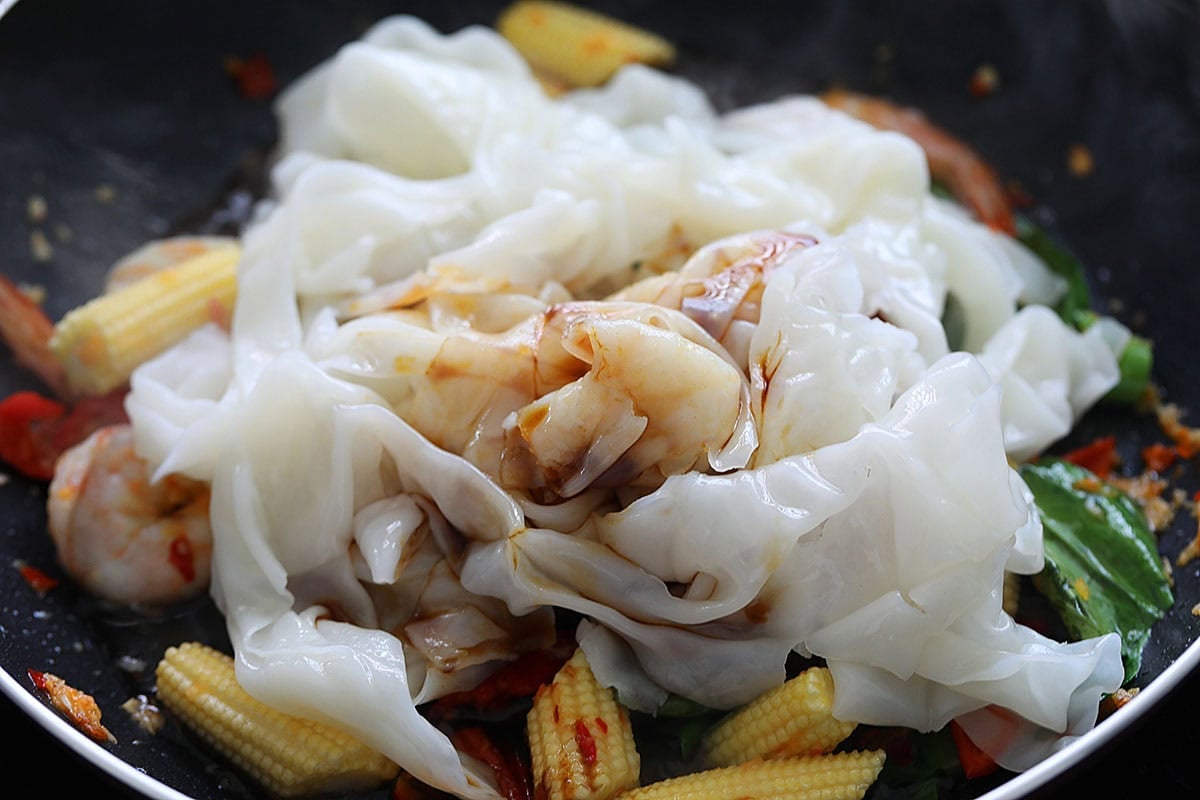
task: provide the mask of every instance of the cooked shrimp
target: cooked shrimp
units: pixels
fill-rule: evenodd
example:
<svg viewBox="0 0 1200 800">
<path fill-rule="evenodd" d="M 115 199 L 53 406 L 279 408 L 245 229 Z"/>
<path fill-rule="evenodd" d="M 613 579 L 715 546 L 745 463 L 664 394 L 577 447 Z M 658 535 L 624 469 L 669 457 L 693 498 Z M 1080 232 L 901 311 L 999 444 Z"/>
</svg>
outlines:
<svg viewBox="0 0 1200 800">
<path fill-rule="evenodd" d="M 94 740 L 103 743 L 116 743 L 116 738 L 102 723 L 102 712 L 94 697 L 72 686 L 60 677 L 53 674 L 31 669 L 27 673 L 34 684 L 40 691 L 44 692 L 51 703 L 74 726 Z"/>
<path fill-rule="evenodd" d="M 644 302 L 679 310 L 694 320 L 746 366 L 742 351 L 748 343 L 745 336 L 739 337 L 738 323 L 757 324 L 763 288 L 772 268 L 783 261 L 794 251 L 817 243 L 813 237 L 779 231 L 757 231 L 720 240 L 699 250 L 677 271 L 646 278 L 612 295 L 611 300 Z"/>
<path fill-rule="evenodd" d="M 658 483 L 669 474 L 720 461 L 719 453 L 731 439 L 743 442 L 750 421 L 748 381 L 733 360 L 701 326 L 681 312 L 645 303 L 582 301 L 544 306 L 507 330 L 492 333 L 469 327 L 433 331 L 427 308 L 362 318 L 343 326 L 338 336 L 354 337 L 350 346 L 333 348 L 353 354 L 334 366 L 373 386 L 403 418 L 438 446 L 462 455 L 510 489 L 544 489 L 560 497 L 571 497 L 591 485 L 606 486 L 640 479 Z M 461 312 L 456 318 L 463 323 L 476 315 Z"/>
<path fill-rule="evenodd" d="M 0 338 L 12 351 L 18 363 L 35 374 L 57 397 L 64 398 L 69 396 L 64 368 L 50 349 L 49 342 L 54 330 L 54 324 L 39 306 L 7 278 L 0 276 Z"/>
<path fill-rule="evenodd" d="M 47 506 L 49 529 L 61 565 L 84 589 L 101 598 L 128 605 L 161 605 L 188 599 L 207 589 L 210 575 L 212 540 L 208 511 L 209 487 L 176 474 L 151 483 L 147 464 L 135 453 L 132 428 L 124 424 L 103 427 L 59 459 L 50 488 Z"/>
<path fill-rule="evenodd" d="M 969 146 L 932 122 L 918 110 L 899 106 L 881 98 L 835 89 L 821 95 L 827 105 L 841 110 L 877 128 L 902 133 L 915 141 L 925 152 L 932 177 L 945 183 L 954 195 L 972 210 L 981 221 L 993 229 L 1012 235 L 1016 229 L 1010 201 L 995 171 Z"/>
<path fill-rule="evenodd" d="M 722 349 L 700 326 L 678 311 L 639 303 L 579 303 L 553 307 L 546 317 L 546 327 L 557 334 L 550 346 L 563 349 L 588 368 L 585 375 L 521 408 L 504 422 L 506 436 L 502 474 L 504 484 L 520 488 L 549 488 L 561 497 L 571 497 L 591 486 L 658 485 L 668 476 L 708 465 L 735 435 L 749 403 L 744 376 Z"/>
</svg>

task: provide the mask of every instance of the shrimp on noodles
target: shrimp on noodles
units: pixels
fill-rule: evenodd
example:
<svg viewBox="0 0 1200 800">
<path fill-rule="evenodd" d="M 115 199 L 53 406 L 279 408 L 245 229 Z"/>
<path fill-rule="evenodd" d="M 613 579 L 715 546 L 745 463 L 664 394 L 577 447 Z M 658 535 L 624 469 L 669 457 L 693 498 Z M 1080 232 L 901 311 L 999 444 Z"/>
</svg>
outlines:
<svg viewBox="0 0 1200 800">
<path fill-rule="evenodd" d="M 835 88 L 821 96 L 825 103 L 877 128 L 902 133 L 915 141 L 926 154 L 932 177 L 945 183 L 954 195 L 971 209 L 982 222 L 994 230 L 1015 235 L 1015 221 L 1008 197 L 994 170 L 968 145 L 934 124 L 918 110 L 899 106 L 886 100 Z"/>
<path fill-rule="evenodd" d="M 152 606 L 182 601 L 197 595 L 208 587 L 211 566 L 212 536 L 208 512 L 209 489 L 206 485 L 175 474 L 152 482 L 146 462 L 135 453 L 133 431 L 129 424 L 102 427 L 59 459 L 50 487 L 47 507 L 49 531 L 57 549 L 60 564 L 84 589 L 111 602 Z"/>
<path fill-rule="evenodd" d="M 816 244 L 816 239 L 810 236 L 776 231 L 757 231 L 721 240 L 700 249 L 680 269 L 641 280 L 612 295 L 610 300 L 644 302 L 681 311 L 703 328 L 746 369 L 750 333 L 758 323 L 763 289 L 770 271 L 795 251 Z"/>
<path fill-rule="evenodd" d="M 347 324 L 340 335 L 347 336 L 354 356 L 337 361 L 336 369 L 366 381 L 386 398 L 394 410 L 438 446 L 463 455 L 508 488 L 548 490 L 560 498 L 573 496 L 592 485 L 635 484 L 655 487 L 668 475 L 720 463 L 726 446 L 744 444 L 751 424 L 748 383 L 732 360 L 702 326 L 680 311 L 647 303 L 608 301 L 578 301 L 549 305 L 502 332 L 490 333 L 467 327 L 441 331 L 428 328 L 442 313 L 401 312 Z"/>
</svg>

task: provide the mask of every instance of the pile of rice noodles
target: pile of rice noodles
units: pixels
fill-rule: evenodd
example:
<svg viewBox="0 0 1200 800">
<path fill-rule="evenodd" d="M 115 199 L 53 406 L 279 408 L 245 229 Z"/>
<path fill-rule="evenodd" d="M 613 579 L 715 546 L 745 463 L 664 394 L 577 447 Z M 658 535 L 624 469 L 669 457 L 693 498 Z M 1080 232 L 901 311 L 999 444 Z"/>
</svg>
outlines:
<svg viewBox="0 0 1200 800">
<path fill-rule="evenodd" d="M 446 36 L 412 17 L 391 17 L 303 77 L 278 99 L 281 142 L 272 191 L 246 232 L 232 332 L 209 326 L 135 373 L 129 406 L 141 450 L 157 469 L 211 482 L 215 546 L 212 594 L 227 619 L 241 683 L 271 706 L 343 726 L 430 784 L 465 798 L 495 798 L 490 769 L 462 754 L 416 710 L 420 704 L 475 684 L 506 661 L 553 642 L 555 606 L 583 617 L 576 635 L 599 676 L 635 709 L 652 710 L 671 692 L 716 707 L 732 707 L 783 681 L 789 652 L 827 660 L 841 719 L 929 731 L 955 719 L 1005 767 L 1024 770 L 1094 725 L 1098 700 L 1123 679 L 1117 636 L 1062 645 L 1016 623 L 1001 608 L 1003 573 L 1033 574 L 1043 566 L 1042 531 L 1029 492 L 1011 466 L 1053 443 L 1118 380 L 1116 358 L 1129 332 L 1112 324 L 1075 332 L 1048 309 L 1065 288 L 1031 253 L 931 193 L 926 159 L 914 141 L 869 127 L 802 95 L 719 115 L 696 85 L 632 65 L 603 88 L 547 97 L 518 54 L 492 30 L 471 27 Z M 941 321 L 949 302 L 957 307 L 953 343 Z"/>
</svg>

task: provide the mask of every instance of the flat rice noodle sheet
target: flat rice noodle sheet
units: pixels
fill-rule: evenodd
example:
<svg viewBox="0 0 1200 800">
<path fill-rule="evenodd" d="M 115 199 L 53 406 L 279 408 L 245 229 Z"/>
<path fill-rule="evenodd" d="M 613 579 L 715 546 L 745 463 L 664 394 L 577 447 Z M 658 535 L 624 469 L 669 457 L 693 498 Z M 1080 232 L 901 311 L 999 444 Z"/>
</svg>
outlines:
<svg viewBox="0 0 1200 800">
<path fill-rule="evenodd" d="M 898 396 L 925 370 L 925 361 L 917 351 L 917 339 L 909 332 L 863 313 L 867 305 L 861 270 L 851 251 L 836 244 L 820 244 L 797 253 L 772 272 L 763 295 L 762 314 L 750 344 L 750 371 L 762 440 L 754 462 L 762 466 L 787 456 L 801 454 L 853 437 L 862 425 L 884 416 Z"/>
<path fill-rule="evenodd" d="M 476 683 L 487 671 L 463 673 L 469 680 L 447 681 L 428 672 L 420 663 L 426 654 L 379 626 L 378 609 L 362 578 L 381 578 L 389 549 L 402 548 L 403 523 L 370 537 L 370 508 L 401 521 L 416 512 L 409 506 L 379 509 L 376 504 L 404 495 L 433 499 L 447 512 L 442 527 L 447 546 L 462 532 L 478 538 L 501 537 L 520 528 L 522 516 L 514 503 L 481 473 L 459 457 L 436 448 L 383 406 L 368 390 L 329 378 L 299 353 L 277 357 L 261 374 L 228 421 L 226 448 L 213 479 L 213 519 L 220 541 L 213 595 L 226 618 L 237 657 L 239 679 L 251 693 L 280 710 L 325 721 L 349 731 L 432 785 L 471 798 L 496 797 L 489 770 L 457 752 L 445 735 L 416 712 L 416 703 Z M 463 635 L 463 653 L 505 633 L 497 624 L 515 620 L 486 597 L 470 604 L 451 574 L 435 564 L 424 576 L 415 611 L 442 636 Z M 356 571 L 356 557 L 366 562 L 365 574 Z M 444 642 L 437 658 L 448 658 Z M 448 604 L 458 613 L 446 618 Z M 546 646 L 548 637 L 532 638 Z"/>
<path fill-rule="evenodd" d="M 1013 460 L 1024 461 L 1034 457 L 1067 434 L 1082 415 L 1118 383 L 1120 376 L 1118 357 L 1125 341 L 1109 341 L 1103 328 L 1095 326 L 1082 333 L 1068 326 L 1051 310 L 1043 306 L 1028 306 L 1008 321 L 984 344 L 980 360 L 1004 389 L 1003 407 L 1005 446 Z"/>
</svg>

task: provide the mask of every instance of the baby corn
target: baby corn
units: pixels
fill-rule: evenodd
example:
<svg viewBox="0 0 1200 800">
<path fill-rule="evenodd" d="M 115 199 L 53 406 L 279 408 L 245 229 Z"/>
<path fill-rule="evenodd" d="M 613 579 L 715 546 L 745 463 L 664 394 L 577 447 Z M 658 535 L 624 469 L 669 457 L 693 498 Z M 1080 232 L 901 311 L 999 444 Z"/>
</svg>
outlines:
<svg viewBox="0 0 1200 800">
<path fill-rule="evenodd" d="M 876 779 L 884 763 L 885 753 L 879 750 L 749 761 L 735 766 L 712 769 L 665 780 L 625 792 L 618 796 L 619 800 L 740 800 L 746 798 L 757 800 L 860 800 Z"/>
<path fill-rule="evenodd" d="M 535 795 L 538 800 L 602 800 L 637 785 L 640 772 L 640 758 L 635 746 L 631 724 L 627 714 L 617 703 L 611 690 L 599 684 L 591 671 L 582 650 L 578 650 L 549 683 L 537 691 L 527 722 Z"/>
<path fill-rule="evenodd" d="M 162 270 L 93 300 L 71 311 L 57 324 L 50 342 L 51 350 L 63 365 L 71 389 L 81 394 L 103 394 L 124 384 L 138 365 L 168 348 L 208 321 L 227 319 L 236 296 L 236 270 L 241 248 L 231 247 L 215 250 Z"/>
<path fill-rule="evenodd" d="M 710 766 L 728 766 L 753 759 L 829 753 L 855 729 L 855 723 L 838 720 L 832 714 L 834 685 L 829 669 L 822 667 L 814 667 L 762 695 L 718 723 L 706 736 L 702 744 L 702 756 Z"/>
<path fill-rule="evenodd" d="M 550 84 L 564 84 L 569 87 L 591 87 L 603 84 L 622 66 L 629 63 L 642 63 L 654 66 L 667 66 L 675 60 L 675 48 L 671 43 L 652 33 L 586 9 L 565 3 L 536 0 L 520 0 L 504 10 L 497 22 L 497 29 L 521 54 L 534 70 Z"/>
<path fill-rule="evenodd" d="M 399 775 L 399 766 L 342 731 L 320 723 L 283 714 L 251 697 L 237 682 L 232 657 L 199 643 L 187 643 L 168 649 L 156 670 L 158 696 L 163 705 L 190 729 L 275 797 L 296 797 L 332 792 L 349 792 L 373 788 Z"/>
</svg>

